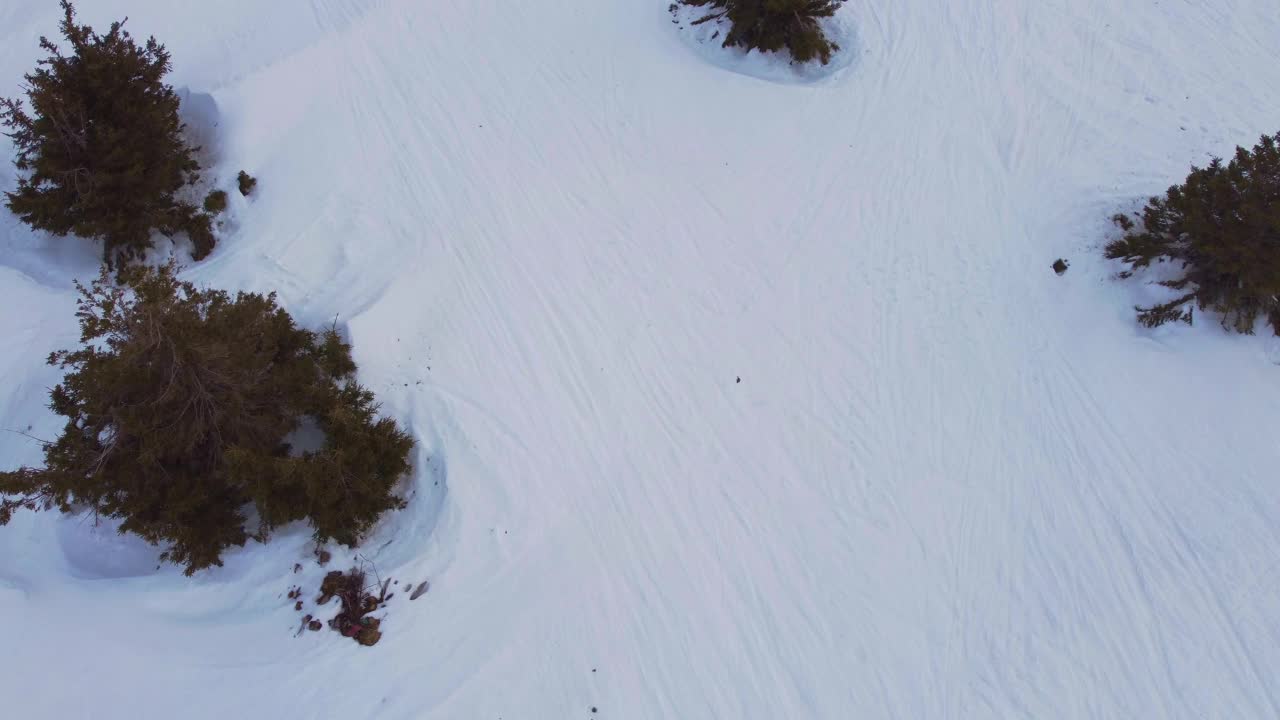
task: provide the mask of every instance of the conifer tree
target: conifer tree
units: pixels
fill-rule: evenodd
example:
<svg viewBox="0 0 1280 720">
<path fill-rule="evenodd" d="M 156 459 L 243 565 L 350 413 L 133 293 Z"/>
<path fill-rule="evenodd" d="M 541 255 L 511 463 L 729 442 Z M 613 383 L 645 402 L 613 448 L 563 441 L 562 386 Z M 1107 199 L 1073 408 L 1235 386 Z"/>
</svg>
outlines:
<svg viewBox="0 0 1280 720">
<path fill-rule="evenodd" d="M 48 362 L 71 370 L 51 394 L 51 409 L 67 419 L 61 436 L 45 446 L 45 467 L 0 473 L 0 525 L 19 509 L 90 510 L 122 521 L 119 529 L 167 546 L 165 557 L 193 571 L 220 563 L 223 550 L 255 538 L 264 540 L 272 529 L 300 519 L 312 526 L 317 540 L 354 545 L 385 511 L 404 506 L 393 487 L 407 472 L 412 440 L 390 419 L 378 417 L 373 395 L 355 382 L 350 349 L 332 329 L 318 335 L 298 327 L 271 295 L 203 290 L 178 280 L 173 265 L 158 268 L 129 267 L 113 282 L 106 269 L 90 287 L 80 286 L 81 348 L 52 354 Z M 319 448 L 293 448 L 289 440 L 307 418 L 325 435 Z M 261 526 L 248 528 L 245 509 L 255 507 Z"/>
<path fill-rule="evenodd" d="M 255 190 L 258 180 L 251 176 L 246 171 L 242 170 L 238 174 L 237 179 L 239 190 L 242 196 L 249 196 Z"/>
<path fill-rule="evenodd" d="M 1126 235 L 1105 247 L 1106 257 L 1120 260 L 1131 267 L 1121 275 L 1129 277 L 1136 270 L 1163 261 L 1179 264 L 1182 276 L 1159 283 L 1179 294 L 1173 300 L 1137 310 L 1140 323 L 1151 328 L 1174 320 L 1191 321 L 1191 304 L 1220 314 L 1223 327 L 1251 335 L 1257 318 L 1262 317 L 1280 334 L 1280 135 L 1263 136 L 1252 152 L 1240 147 L 1228 164 L 1215 157 L 1206 168 L 1193 168 L 1184 184 L 1171 187 L 1163 198 L 1152 198 L 1142 212 L 1140 225 L 1118 215 L 1117 220 Z"/>
<path fill-rule="evenodd" d="M 832 16 L 845 0 L 680 0 L 683 4 L 696 7 L 709 6 L 716 9 L 694 22 L 698 24 L 722 18 L 728 18 L 730 28 L 723 43 L 725 47 L 737 46 L 768 51 L 787 50 L 795 61 L 803 63 L 816 59 L 826 65 L 839 46 L 826 37 L 818 20 Z"/>
<path fill-rule="evenodd" d="M 152 37 L 140 47 L 118 21 L 104 35 L 76 22 L 74 6 L 67 0 L 61 0 L 63 15 L 59 30 L 69 47 L 65 51 L 43 36 L 39 45 L 48 54 L 25 79 L 28 111 L 19 99 L 0 99 L 0 120 L 16 146 L 17 191 L 6 193 L 8 208 L 30 226 L 61 236 L 72 234 L 104 241 L 104 261 L 129 260 L 149 248 L 152 229 L 170 235 L 201 224 L 197 208 L 174 195 L 198 177 L 198 165 L 183 137 L 184 127 L 178 116 L 179 98 L 162 79 L 170 70 L 170 53 Z M 212 246 L 212 233 L 196 242 L 196 259 L 205 256 Z"/>
</svg>

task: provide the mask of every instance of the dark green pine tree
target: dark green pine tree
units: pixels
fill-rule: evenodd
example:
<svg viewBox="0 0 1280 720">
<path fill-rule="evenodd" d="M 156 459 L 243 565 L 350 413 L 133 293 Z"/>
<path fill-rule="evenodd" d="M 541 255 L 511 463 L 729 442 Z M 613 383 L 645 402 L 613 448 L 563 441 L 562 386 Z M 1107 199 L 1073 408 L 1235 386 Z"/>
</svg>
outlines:
<svg viewBox="0 0 1280 720">
<path fill-rule="evenodd" d="M 1139 321 L 1150 328 L 1175 320 L 1191 321 L 1190 304 L 1221 314 L 1223 327 L 1251 335 L 1257 318 L 1262 317 L 1280 334 L 1280 134 L 1263 137 L 1251 152 L 1240 147 L 1228 164 L 1216 158 L 1205 168 L 1193 168 L 1184 184 L 1171 187 L 1163 198 L 1152 198 L 1142 212 L 1139 226 L 1120 215 L 1116 218 L 1126 234 L 1106 247 L 1105 255 L 1130 265 L 1124 276 L 1154 263 L 1167 261 L 1179 264 L 1182 276 L 1159 283 L 1179 293 L 1173 300 L 1147 308 L 1137 307 Z"/>
<path fill-rule="evenodd" d="M 49 362 L 71 371 L 51 393 L 51 409 L 67 419 L 61 436 L 45 446 L 45 467 L 0 473 L 0 524 L 7 523 L 15 510 L 57 507 L 66 513 L 82 509 L 122 520 L 120 529 L 168 547 L 164 557 L 186 566 L 188 573 L 220 562 L 223 550 L 255 538 L 264 540 L 272 529 L 301 519 L 312 526 L 317 540 L 355 545 L 384 512 L 404 506 L 393 488 L 408 471 L 412 440 L 390 419 L 378 418 L 373 395 L 355 382 L 350 349 L 333 330 L 317 335 L 297 327 L 272 296 L 199 289 L 176 278 L 173 265 L 160 268 L 130 267 L 121 271 L 116 285 L 107 271 L 90 287 L 80 287 L 81 348 L 52 354 Z M 294 448 L 290 443 L 305 418 L 324 435 L 315 448 Z M 245 510 L 254 506 L 261 524 L 248 528 Z"/>
<path fill-rule="evenodd" d="M 49 53 L 25 79 L 29 113 L 18 99 L 0 99 L 0 119 L 16 145 L 17 191 L 6 193 L 8 208 L 32 227 L 61 236 L 69 234 L 104 240 L 105 261 L 130 260 L 148 249 L 153 228 L 167 235 L 190 230 L 197 260 L 211 252 L 213 240 L 208 221 L 194 206 L 176 199 L 175 194 L 197 178 L 199 167 L 184 139 L 177 94 L 162 80 L 170 69 L 170 53 L 152 37 L 140 47 L 118 21 L 103 35 L 75 22 L 75 11 L 69 0 L 62 0 L 61 34 L 69 46 L 67 53 L 43 36 L 39 46 Z"/>
<path fill-rule="evenodd" d="M 832 16 L 845 0 L 681 0 L 683 4 L 696 7 L 710 6 L 716 10 L 694 22 L 698 24 L 725 17 L 731 25 L 722 45 L 769 51 L 787 50 L 795 61 L 803 63 L 816 59 L 826 65 L 839 46 L 827 38 L 819 21 Z"/>
</svg>

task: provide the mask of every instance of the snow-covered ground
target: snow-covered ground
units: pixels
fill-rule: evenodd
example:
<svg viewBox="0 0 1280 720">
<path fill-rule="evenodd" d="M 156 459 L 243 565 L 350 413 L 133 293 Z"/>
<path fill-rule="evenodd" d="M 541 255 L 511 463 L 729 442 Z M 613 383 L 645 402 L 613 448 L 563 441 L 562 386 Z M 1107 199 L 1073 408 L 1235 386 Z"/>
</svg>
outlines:
<svg viewBox="0 0 1280 720">
<path fill-rule="evenodd" d="M 1184 177 L 1189 166 L 1280 129 L 1280 18 L 1273 0 L 852 0 L 838 17 L 846 51 L 827 73 L 801 73 L 699 44 L 659 0 L 219 0 L 80 0 L 82 19 L 101 26 L 125 14 L 135 35 L 156 34 L 174 52 L 173 84 L 213 98 L 198 115 L 212 132 L 210 180 L 230 189 L 241 167 L 260 178 L 258 194 L 234 201 L 221 246 L 188 276 L 229 289 L 277 290 L 286 308 L 312 327 L 337 319 L 353 338 L 362 378 L 420 441 L 411 507 L 387 520 L 361 552 L 385 576 L 433 583 L 421 600 L 393 599 L 379 646 L 366 650 L 330 631 L 294 637 L 299 617 L 283 593 L 319 584 L 304 528 L 228 555 L 226 567 L 186 579 L 147 546 L 82 518 L 22 514 L 0 532 L 0 693 L 12 718 L 601 718 L 1272 718 L 1280 716 L 1280 366 L 1280 342 L 1227 335 L 1210 320 L 1151 332 L 1135 326 L 1131 305 L 1151 298 L 1141 282 L 1118 283 L 1098 251 L 1113 230 L 1105 219 Z M 43 404 L 58 375 L 42 358 L 76 340 L 71 282 L 95 273 L 94 249 L 32 233 L 0 212 L 1 427 L 48 438 L 60 425 Z M 54 0 L 0 2 L 0 95 L 15 95 L 58 16 Z M 3 466 L 40 461 L 39 446 L 21 434 L 0 433 Z M 1048 268 L 1060 256 L 1072 263 L 1062 278 Z"/>
</svg>

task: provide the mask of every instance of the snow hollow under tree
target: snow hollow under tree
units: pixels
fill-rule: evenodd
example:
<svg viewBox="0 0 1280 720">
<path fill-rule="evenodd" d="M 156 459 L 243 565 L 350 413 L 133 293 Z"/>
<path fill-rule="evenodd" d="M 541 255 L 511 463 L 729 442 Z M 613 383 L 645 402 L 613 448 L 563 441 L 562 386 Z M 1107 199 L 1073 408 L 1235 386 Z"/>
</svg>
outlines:
<svg viewBox="0 0 1280 720">
<path fill-rule="evenodd" d="M 1228 334 L 1200 312 L 1194 327 L 1139 328 L 1132 308 L 1156 296 L 1140 279 L 1118 282 L 1100 247 L 1116 235 L 1107 218 L 1184 179 L 1189 167 L 1280 130 L 1280 17 L 1273 0 L 851 0 L 837 16 L 843 50 L 821 74 L 702 43 L 672 21 L 668 0 L 223 0 L 80 0 L 80 19 L 101 29 L 127 14 L 135 38 L 155 34 L 174 54 L 171 82 L 216 111 L 216 162 L 205 178 L 230 191 L 241 168 L 261 181 L 248 199 L 234 192 L 219 246 L 186 277 L 230 290 L 273 291 L 299 323 L 318 330 L 336 321 L 353 343 L 361 380 L 418 442 L 407 510 L 391 514 L 357 552 L 336 552 L 329 570 L 362 561 L 404 584 L 430 581 L 424 596 L 390 601 L 378 646 L 365 649 L 333 632 L 301 634 L 288 590 L 297 584 L 312 599 L 323 575 L 303 527 L 226 555 L 226 566 L 188 578 L 149 547 L 91 518 L 22 513 L 0 531 L 1 690 L 13 718 L 781 719 L 786 718 L 1272 718 L 1280 716 L 1280 341 Z M 6 469 L 41 460 L 38 438 L 61 430 L 45 402 L 59 375 L 43 359 L 77 340 L 72 281 L 96 275 L 97 247 L 33 233 L 0 211 L 0 373 L 0 457 Z M 54 0 L 0 2 L 0 96 L 15 96 L 59 18 Z M 2 162 L 0 188 L 13 188 L 14 168 Z"/>
</svg>

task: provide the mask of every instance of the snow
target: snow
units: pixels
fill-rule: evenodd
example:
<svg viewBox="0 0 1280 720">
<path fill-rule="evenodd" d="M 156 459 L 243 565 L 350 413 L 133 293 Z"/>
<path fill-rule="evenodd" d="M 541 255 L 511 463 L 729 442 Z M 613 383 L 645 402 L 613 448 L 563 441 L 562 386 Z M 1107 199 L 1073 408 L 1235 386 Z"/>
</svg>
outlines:
<svg viewBox="0 0 1280 720">
<path fill-rule="evenodd" d="M 148 547 L 88 518 L 24 513 L 0 531 L 0 612 L 7 618 L 0 692 L 21 718 L 249 717 L 524 718 L 1197 717 L 1266 718 L 1280 709 L 1280 496 L 1277 491 L 1280 344 L 1271 336 L 1233 337 L 1198 313 L 1196 327 L 1138 328 L 1130 308 L 1150 295 L 1139 279 L 1120 283 L 1099 248 L 1114 233 L 1106 219 L 1183 178 L 1191 165 L 1277 130 L 1280 19 L 1272 1 L 852 0 L 837 18 L 850 37 L 829 70 L 796 70 L 776 59 L 703 45 L 656 0 L 559 3 L 530 0 L 226 0 L 216 3 L 80 0 L 81 18 L 100 27 L 125 14 L 135 35 L 156 34 L 174 54 L 173 84 L 201 100 L 198 116 L 218 129 L 210 183 L 230 190 L 240 168 L 260 178 L 256 194 L 233 201 L 221 245 L 186 275 L 231 290 L 272 291 L 306 325 L 337 323 L 353 339 L 362 379 L 419 441 L 410 502 L 356 552 L 336 552 L 333 568 L 364 558 L 384 577 L 432 584 L 422 599 L 394 598 L 374 649 L 327 632 L 294 636 L 300 618 L 284 595 L 297 584 L 310 599 L 322 575 L 302 527 L 227 555 L 225 567 L 187 579 Z M 2 427 L 49 438 L 61 427 L 44 402 L 59 374 L 43 358 L 76 340 L 73 281 L 96 273 L 96 249 L 34 233 L 0 212 Z M 58 11 L 49 0 L 11 0 L 0 7 L 0 95 L 15 95 Z M 36 442 L 6 431 L 0 449 L 5 467 L 40 461 Z M 1072 263 L 1061 278 L 1049 266 L 1059 256 Z"/>
</svg>

